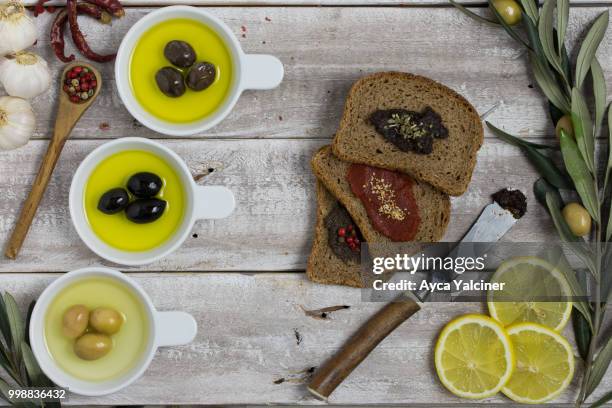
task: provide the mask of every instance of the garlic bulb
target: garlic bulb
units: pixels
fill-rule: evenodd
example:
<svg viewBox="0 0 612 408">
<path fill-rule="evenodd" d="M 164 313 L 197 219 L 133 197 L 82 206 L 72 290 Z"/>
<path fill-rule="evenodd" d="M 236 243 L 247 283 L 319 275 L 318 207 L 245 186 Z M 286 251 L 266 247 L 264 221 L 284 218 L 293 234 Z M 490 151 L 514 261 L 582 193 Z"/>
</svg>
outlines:
<svg viewBox="0 0 612 408">
<path fill-rule="evenodd" d="M 32 20 L 26 13 L 24 6 L 20 0 L 10 0 L 0 5 L 0 56 L 21 51 L 33 45 L 37 39 L 37 30 L 35 24 Z"/>
<path fill-rule="evenodd" d="M 23 146 L 28 142 L 34 131 L 35 127 L 35 115 L 29 102 L 23 99 L 9 96 L 0 96 L 0 150 L 11 150 Z"/>
<path fill-rule="evenodd" d="M 0 82 L 9 95 L 27 99 L 35 97 L 46 91 L 51 86 L 51 74 L 46 61 L 38 55 L 28 52 L 20 52 L 3 58 L 0 64 Z"/>
</svg>

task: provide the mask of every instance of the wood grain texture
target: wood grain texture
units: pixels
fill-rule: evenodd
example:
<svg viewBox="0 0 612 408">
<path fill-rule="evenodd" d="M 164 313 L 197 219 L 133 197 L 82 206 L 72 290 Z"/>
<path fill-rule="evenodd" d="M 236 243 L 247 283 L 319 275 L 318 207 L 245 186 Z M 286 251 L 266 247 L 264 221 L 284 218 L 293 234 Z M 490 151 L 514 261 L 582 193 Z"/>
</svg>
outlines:
<svg viewBox="0 0 612 408">
<path fill-rule="evenodd" d="M 362 302 L 359 289 L 311 284 L 300 274 L 161 274 L 138 274 L 133 276 L 148 293 L 159 310 L 184 310 L 195 316 L 199 326 L 199 334 L 191 345 L 161 349 L 143 378 L 121 392 L 96 399 L 72 396 L 68 404 L 247 404 L 314 404 L 318 402 L 307 392 L 308 369 L 319 365 L 334 353 L 355 330 L 383 305 L 379 303 Z M 333 404 L 404 403 L 437 403 L 447 407 L 451 403 L 467 403 L 444 390 L 436 378 L 432 366 L 432 347 L 439 330 L 453 317 L 470 312 L 482 312 L 482 305 L 469 303 L 428 303 L 382 342 L 335 392 L 330 400 Z M 0 277 L 0 287 L 14 294 L 23 308 L 51 282 L 53 276 L 36 274 L 22 275 L 5 274 Z M 347 304 L 350 308 L 329 313 L 325 319 L 305 316 L 304 310 Z M 569 389 L 549 405 L 557 407 L 574 401 L 577 383 L 576 378 Z M 499 395 L 479 402 L 482 407 L 510 402 L 504 396 Z M 607 373 L 595 397 L 612 388 L 612 373 Z M 571 330 L 567 328 L 565 334 L 571 338 Z"/>
<path fill-rule="evenodd" d="M 129 6 L 160 6 L 180 4 L 186 4 L 200 6 L 398 6 L 405 7 L 429 5 L 444 6 L 450 6 L 449 0 L 191 0 L 187 1 L 175 0 L 122 0 L 122 4 Z M 608 0 L 597 1 L 595 0 L 571 0 L 571 4 L 577 5 L 602 4 L 611 3 L 612 1 Z M 470 5 L 480 5 L 484 4 L 484 0 L 460 0 L 458 3 Z M 58 0 L 54 0 L 47 3 L 51 5 L 63 5 L 66 1 Z M 25 5 L 35 5 L 37 0 L 24 0 Z"/>
<path fill-rule="evenodd" d="M 407 7 L 249 7 L 208 7 L 208 11 L 226 22 L 239 39 L 247 53 L 269 53 L 278 56 L 285 66 L 285 79 L 279 88 L 271 91 L 247 91 L 240 99 L 234 110 L 222 124 L 194 138 L 329 138 L 337 129 L 345 98 L 352 83 L 365 74 L 386 70 L 398 70 L 421 74 L 442 82 L 465 96 L 481 114 L 493 110 L 488 116 L 496 125 L 514 133 L 534 137 L 554 135 L 540 91 L 529 87 L 534 81 L 528 76 L 524 51 L 500 29 L 478 24 L 453 8 Z M 94 139 L 127 136 L 162 137 L 136 123 L 122 105 L 115 88 L 113 64 L 100 65 L 105 83 L 95 109 L 87 113 L 75 129 L 72 137 Z M 112 28 L 83 17 L 83 28 L 94 50 L 106 53 L 117 48 L 126 31 L 151 9 L 130 8 L 123 19 L 114 21 Z M 39 123 L 35 138 L 47 138 L 55 112 L 56 90 L 51 90 L 34 101 Z M 52 53 L 48 41 L 50 15 L 46 13 L 37 19 L 41 37 L 35 49 L 49 61 L 57 74 L 62 66 Z M 604 8 L 580 8 L 572 8 L 568 31 L 570 41 Z M 612 43 L 604 40 L 598 54 L 609 82 L 612 78 Z M 70 40 L 66 51 L 75 52 Z"/>
<path fill-rule="evenodd" d="M 140 269 L 156 271 L 243 271 L 271 271 L 304 270 L 310 248 L 315 222 L 315 204 L 314 181 L 309 162 L 314 151 L 325 142 L 318 140 L 214 140 L 190 141 L 183 140 L 162 142 L 184 158 L 196 176 L 206 174 L 212 168 L 214 172 L 201 178 L 202 183 L 227 185 L 236 195 L 237 209 L 233 215 L 223 220 L 197 222 L 193 231 L 198 238 L 190 237 L 177 252 L 161 261 Z M 101 261 L 80 242 L 71 224 L 68 208 L 68 195 L 73 174 L 83 158 L 102 142 L 69 140 L 65 148 L 18 260 L 0 259 L 0 272 L 65 271 Z M 451 220 L 444 240 L 453 241 L 460 239 L 485 205 L 489 203 L 491 194 L 505 187 L 519 188 L 528 195 L 528 212 L 504 239 L 521 242 L 546 242 L 556 236 L 548 217 L 534 199 L 531 190 L 537 175 L 518 149 L 496 139 L 489 139 L 481 149 L 471 185 L 465 195 L 453 199 Z M 0 242 L 5 243 L 30 185 L 47 142 L 34 140 L 24 148 L 0 154 L 0 234 Z"/>
</svg>

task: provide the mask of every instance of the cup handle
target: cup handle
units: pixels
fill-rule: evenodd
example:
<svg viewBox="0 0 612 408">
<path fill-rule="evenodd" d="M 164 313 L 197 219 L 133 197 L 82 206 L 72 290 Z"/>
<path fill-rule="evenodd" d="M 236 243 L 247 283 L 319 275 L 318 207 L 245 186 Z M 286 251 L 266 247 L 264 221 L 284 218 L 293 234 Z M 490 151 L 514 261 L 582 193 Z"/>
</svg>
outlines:
<svg viewBox="0 0 612 408">
<path fill-rule="evenodd" d="M 281 82 L 284 76 L 284 68 L 282 62 L 277 58 L 271 55 L 255 54 L 248 54 L 244 56 L 244 62 L 242 70 L 242 75 L 244 79 L 243 85 L 243 89 L 264 90 L 276 88 Z"/>
<path fill-rule="evenodd" d="M 235 210 L 235 199 L 233 194 L 228 188 L 221 186 L 196 186 L 195 197 L 195 209 L 196 219 L 219 219 L 228 217 Z"/>
<path fill-rule="evenodd" d="M 168 312 L 157 312 L 155 316 L 156 334 L 156 342 L 157 346 L 175 346 L 188 344 L 193 341 L 197 333 L 197 323 L 192 315 L 185 312 L 177 311 L 172 311 Z"/>
</svg>

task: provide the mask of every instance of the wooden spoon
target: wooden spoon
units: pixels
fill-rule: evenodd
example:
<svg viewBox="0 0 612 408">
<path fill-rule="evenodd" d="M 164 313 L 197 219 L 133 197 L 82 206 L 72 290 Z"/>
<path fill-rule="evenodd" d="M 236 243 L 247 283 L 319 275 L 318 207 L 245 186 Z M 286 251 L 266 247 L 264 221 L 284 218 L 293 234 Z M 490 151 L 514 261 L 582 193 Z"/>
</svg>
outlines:
<svg viewBox="0 0 612 408">
<path fill-rule="evenodd" d="M 67 65 L 62 73 L 59 92 L 59 103 L 53 135 L 29 195 L 24 203 L 20 215 L 5 252 L 6 257 L 12 259 L 16 258 L 21 248 L 50 179 L 65 143 L 74 127 L 83 114 L 91 105 L 98 95 L 102 85 L 102 80 L 100 72 L 86 62 L 76 61 Z M 75 66 L 82 66 L 89 69 L 96 76 L 97 86 L 92 97 L 81 103 L 74 103 L 70 101 L 68 94 L 64 91 L 63 87 L 67 72 Z"/>
</svg>

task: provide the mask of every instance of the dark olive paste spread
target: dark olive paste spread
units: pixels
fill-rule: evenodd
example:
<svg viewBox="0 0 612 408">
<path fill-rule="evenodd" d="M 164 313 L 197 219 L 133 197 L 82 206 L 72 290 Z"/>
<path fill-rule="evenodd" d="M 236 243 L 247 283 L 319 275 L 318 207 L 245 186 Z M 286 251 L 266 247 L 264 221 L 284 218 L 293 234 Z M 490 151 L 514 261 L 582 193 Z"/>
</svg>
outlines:
<svg viewBox="0 0 612 408">
<path fill-rule="evenodd" d="M 346 263 L 351 262 L 356 263 L 360 263 L 360 253 L 361 249 L 360 244 L 364 241 L 360 232 L 347 210 L 337 203 L 334 208 L 329 213 L 325 219 L 325 226 L 328 232 L 328 244 L 331 249 L 340 259 Z"/>
<path fill-rule="evenodd" d="M 358 164 L 352 164 L 349 168 L 346 178 L 350 185 L 353 193 L 360 199 L 366 210 L 370 221 L 375 229 L 393 241 L 400 242 L 413 240 L 417 233 L 420 222 L 419 211 L 413 193 L 414 180 L 408 175 L 384 169 Z"/>
<path fill-rule="evenodd" d="M 497 192 L 492 195 L 492 199 L 496 202 L 503 208 L 511 212 L 515 218 L 519 219 L 526 213 L 527 209 L 527 204 L 525 195 L 519 190 L 510 190 L 505 188 Z"/>
<path fill-rule="evenodd" d="M 421 112 L 410 111 L 405 109 L 400 109 L 378 110 L 372 113 L 369 119 L 371 123 L 382 136 L 401 150 L 406 152 L 411 151 L 422 154 L 430 154 L 433 150 L 433 138 L 443 139 L 448 137 L 448 130 L 443 124 L 440 115 L 429 107 L 427 107 Z"/>
</svg>

